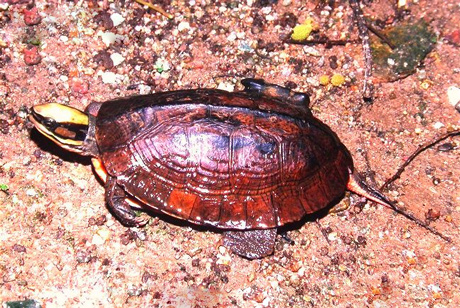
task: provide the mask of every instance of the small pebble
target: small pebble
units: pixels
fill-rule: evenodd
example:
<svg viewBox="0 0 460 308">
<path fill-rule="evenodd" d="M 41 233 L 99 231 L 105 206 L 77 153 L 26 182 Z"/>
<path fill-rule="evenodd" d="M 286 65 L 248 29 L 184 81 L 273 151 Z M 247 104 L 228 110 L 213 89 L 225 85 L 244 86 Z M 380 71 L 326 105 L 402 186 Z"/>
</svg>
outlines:
<svg viewBox="0 0 460 308">
<path fill-rule="evenodd" d="M 304 49 L 304 52 L 308 55 L 319 57 L 321 56 L 321 53 L 316 49 L 310 46 L 304 46 L 303 51 Z"/>
<path fill-rule="evenodd" d="M 332 232 L 330 233 L 329 233 L 327 237 L 328 237 L 328 240 L 333 241 L 335 241 L 337 238 L 337 232 Z"/>
<path fill-rule="evenodd" d="M 25 9 L 23 11 L 24 17 L 24 21 L 26 25 L 31 26 L 39 24 L 41 21 L 41 17 L 38 12 L 38 8 L 34 7 L 33 8 L 29 10 Z"/>
<path fill-rule="evenodd" d="M 169 71 L 171 68 L 171 66 L 167 60 L 162 58 L 160 58 L 156 61 L 154 66 L 157 71 L 157 72 L 161 73 L 167 71 Z"/>
<path fill-rule="evenodd" d="M 33 154 L 35 158 L 36 156 L 37 160 L 39 158 L 43 155 L 42 154 L 41 150 L 37 149 L 35 150 L 34 150 Z"/>
<path fill-rule="evenodd" d="M 296 274 L 294 274 L 290 276 L 289 282 L 291 286 L 295 286 L 299 285 L 300 281 L 300 277 Z"/>
<path fill-rule="evenodd" d="M 33 48 L 28 49 L 24 49 L 24 61 L 27 65 L 32 66 L 40 63 L 42 59 L 42 58 L 37 47 L 35 46 L 31 47 Z"/>
<path fill-rule="evenodd" d="M 337 69 L 338 67 L 338 65 L 337 60 L 338 62 L 337 56 L 333 56 L 329 57 L 329 65 L 331 69 Z"/>
<path fill-rule="evenodd" d="M 437 150 L 442 152 L 446 152 L 450 151 L 454 149 L 454 145 L 452 143 L 448 142 L 449 143 L 445 143 L 439 146 L 438 146 Z"/>
<path fill-rule="evenodd" d="M 227 38 L 228 41 L 235 41 L 237 37 L 236 33 L 235 32 L 231 32 L 229 36 Z"/>
<path fill-rule="evenodd" d="M 183 21 L 181 22 L 180 22 L 177 29 L 180 31 L 178 32 L 183 32 L 181 31 L 186 30 L 190 29 L 190 25 L 187 21 Z"/>
<path fill-rule="evenodd" d="M 447 91 L 447 94 L 449 102 L 459 113 L 460 111 L 460 88 L 455 86 L 450 86 Z"/>
<path fill-rule="evenodd" d="M 92 257 L 90 253 L 89 252 L 80 250 L 76 252 L 76 261 L 79 263 L 89 263 L 91 261 Z"/>
<path fill-rule="evenodd" d="M 406 6 L 406 0 L 398 0 L 398 8 L 401 8 Z"/>
<path fill-rule="evenodd" d="M 435 129 L 439 129 L 445 126 L 444 125 L 444 124 L 438 121 L 439 122 L 434 123 L 433 126 Z"/>
<path fill-rule="evenodd" d="M 125 59 L 121 54 L 117 53 L 113 53 L 110 57 L 113 63 L 113 66 L 116 66 L 122 63 Z"/>
<path fill-rule="evenodd" d="M 30 188 L 26 190 L 26 195 L 31 196 L 29 197 L 33 197 L 37 195 L 37 193 L 34 189 Z"/>
<path fill-rule="evenodd" d="M 103 32 L 105 33 L 101 33 L 100 36 L 103 42 L 107 47 L 114 43 L 117 39 L 117 37 L 114 33 L 110 32 Z"/>
<path fill-rule="evenodd" d="M 81 94 L 85 94 L 88 93 L 89 87 L 88 83 L 78 78 L 74 78 L 71 82 L 70 84 L 72 92 Z"/>
<path fill-rule="evenodd" d="M 440 216 L 440 212 L 439 210 L 429 209 L 425 215 L 426 220 L 433 221 L 438 220 Z"/>
<path fill-rule="evenodd" d="M 221 90 L 230 91 L 228 92 L 233 92 L 234 89 L 234 85 L 228 82 L 222 82 L 218 84 L 217 89 Z"/>
<path fill-rule="evenodd" d="M 123 20 L 125 20 L 121 14 L 117 13 L 114 13 L 110 15 L 110 19 L 112 20 L 114 28 L 115 27 L 119 25 L 125 21 Z"/>
<path fill-rule="evenodd" d="M 117 75 L 115 73 L 111 72 L 102 72 L 101 75 L 103 83 L 109 84 L 113 84 L 116 83 L 116 79 Z"/>
</svg>

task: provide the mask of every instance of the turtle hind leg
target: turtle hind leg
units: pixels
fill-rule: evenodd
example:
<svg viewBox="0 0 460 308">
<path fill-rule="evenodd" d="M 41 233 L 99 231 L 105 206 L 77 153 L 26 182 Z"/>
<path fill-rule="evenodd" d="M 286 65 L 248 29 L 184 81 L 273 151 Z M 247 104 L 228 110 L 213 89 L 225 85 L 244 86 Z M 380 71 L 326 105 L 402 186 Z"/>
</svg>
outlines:
<svg viewBox="0 0 460 308">
<path fill-rule="evenodd" d="M 105 198 L 109 209 L 112 213 L 124 226 L 131 227 L 139 227 L 143 226 L 148 222 L 148 218 L 144 216 L 136 216 L 129 203 L 125 200 L 129 198 L 126 193 L 117 183 L 116 178 L 108 176 L 105 187 Z"/>
<path fill-rule="evenodd" d="M 265 257 L 273 253 L 274 251 L 275 242 L 277 231 L 276 229 L 268 229 L 264 230 L 256 230 L 234 231 L 225 231 L 223 241 L 225 246 L 226 246 L 234 253 L 249 259 L 256 259 Z"/>
</svg>

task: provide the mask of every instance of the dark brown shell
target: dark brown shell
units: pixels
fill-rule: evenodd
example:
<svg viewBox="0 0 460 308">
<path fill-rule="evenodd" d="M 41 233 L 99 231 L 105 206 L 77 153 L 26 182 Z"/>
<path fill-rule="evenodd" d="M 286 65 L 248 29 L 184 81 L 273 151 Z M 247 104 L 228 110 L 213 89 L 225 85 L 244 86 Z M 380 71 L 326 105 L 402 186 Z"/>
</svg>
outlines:
<svg viewBox="0 0 460 308">
<path fill-rule="evenodd" d="M 204 89 L 168 92 L 106 102 L 101 105 L 96 120 L 96 137 L 101 159 L 109 175 L 116 177 L 118 182 L 128 193 L 157 210 L 192 222 L 228 229 L 258 229 L 273 228 L 299 220 L 305 215 L 321 209 L 343 196 L 352 166 L 352 161 L 348 151 L 329 128 L 311 115 L 308 107 L 261 95 L 255 95 L 247 92 L 229 93 L 224 91 Z"/>
</svg>

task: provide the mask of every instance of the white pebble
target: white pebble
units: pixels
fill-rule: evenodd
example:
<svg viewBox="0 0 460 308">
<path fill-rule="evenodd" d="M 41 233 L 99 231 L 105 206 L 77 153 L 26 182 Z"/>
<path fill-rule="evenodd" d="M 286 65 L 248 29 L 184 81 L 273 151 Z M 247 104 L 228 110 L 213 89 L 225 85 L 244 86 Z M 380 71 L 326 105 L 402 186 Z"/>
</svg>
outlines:
<svg viewBox="0 0 460 308">
<path fill-rule="evenodd" d="M 178 26 L 178 30 L 181 32 L 181 31 L 190 29 L 190 25 L 187 21 L 183 21 L 181 22 L 180 22 Z"/>
<path fill-rule="evenodd" d="M 228 41 L 235 41 L 237 37 L 235 32 L 231 32 L 229 36 L 227 38 Z"/>
<path fill-rule="evenodd" d="M 28 196 L 33 197 L 37 195 L 37 193 L 34 189 L 30 188 L 31 189 L 27 189 L 26 193 Z"/>
<path fill-rule="evenodd" d="M 303 47 L 304 52 L 308 55 L 315 56 L 319 56 L 317 57 L 321 56 L 321 53 L 316 49 L 310 46 L 304 46 L 304 49 Z"/>
<path fill-rule="evenodd" d="M 440 122 L 437 122 L 433 124 L 433 126 L 435 129 L 439 129 L 445 126 L 444 124 Z"/>
<path fill-rule="evenodd" d="M 113 62 L 113 65 L 116 66 L 122 63 L 125 59 L 121 54 L 117 53 L 113 53 L 110 57 Z"/>
<path fill-rule="evenodd" d="M 101 75 L 103 83 L 110 84 L 114 84 L 116 81 L 116 74 L 112 72 L 102 72 Z"/>
<path fill-rule="evenodd" d="M 105 32 L 101 34 L 100 35 L 100 36 L 103 42 L 106 46 L 109 46 L 116 41 L 116 35 L 114 33 L 110 32 Z"/>
<path fill-rule="evenodd" d="M 231 92 L 235 91 L 234 90 L 234 85 L 230 83 L 226 82 L 222 82 L 218 84 L 217 89 L 223 90 Z"/>
<path fill-rule="evenodd" d="M 439 293 L 443 291 L 442 290 L 438 285 L 430 284 L 429 286 L 428 284 L 428 289 L 433 292 Z"/>
<path fill-rule="evenodd" d="M 123 16 L 118 13 L 113 13 L 110 17 L 113 23 L 114 28 L 115 27 L 119 25 L 124 22 L 125 18 L 124 20 Z"/>
<path fill-rule="evenodd" d="M 455 86 L 450 86 L 447 90 L 447 94 L 449 102 L 452 106 L 456 107 L 456 106 L 460 101 L 460 88 L 459 88 Z"/>
<path fill-rule="evenodd" d="M 338 232 L 332 232 L 328 234 L 328 238 L 330 241 L 334 241 L 338 238 L 337 233 Z"/>
<path fill-rule="evenodd" d="M 101 245 L 105 243 L 110 237 L 110 231 L 106 228 L 105 227 L 103 228 L 98 230 L 93 236 L 92 240 L 92 244 L 97 245 Z"/>
<path fill-rule="evenodd" d="M 218 250 L 219 248 L 219 253 L 224 254 L 226 253 L 226 247 L 224 246 L 219 246 Z"/>
</svg>

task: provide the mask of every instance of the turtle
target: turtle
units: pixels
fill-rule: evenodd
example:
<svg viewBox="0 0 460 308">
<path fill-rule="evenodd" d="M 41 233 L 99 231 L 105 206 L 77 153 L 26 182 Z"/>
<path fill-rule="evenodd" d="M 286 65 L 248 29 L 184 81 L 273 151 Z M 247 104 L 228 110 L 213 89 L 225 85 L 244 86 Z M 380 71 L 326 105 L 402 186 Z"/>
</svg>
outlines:
<svg viewBox="0 0 460 308">
<path fill-rule="evenodd" d="M 306 216 L 326 208 L 342 199 L 347 189 L 370 200 L 391 208 L 391 203 L 384 195 L 361 180 L 354 169 L 352 155 L 331 129 L 313 115 L 309 107 L 309 95 L 258 79 L 249 78 L 241 80 L 244 90 L 232 92 L 216 89 L 197 89 L 163 92 L 89 103 L 84 112 L 62 104 L 52 103 L 33 106 L 29 117 L 37 130 L 63 148 L 90 157 L 96 173 L 105 184 L 105 200 L 112 214 L 126 227 L 140 227 L 147 223 L 149 215 L 137 215 L 133 208 L 163 213 L 194 224 L 223 230 L 223 244 L 233 252 L 248 259 L 262 258 L 273 253 L 278 228 L 299 221 Z"/>
</svg>

